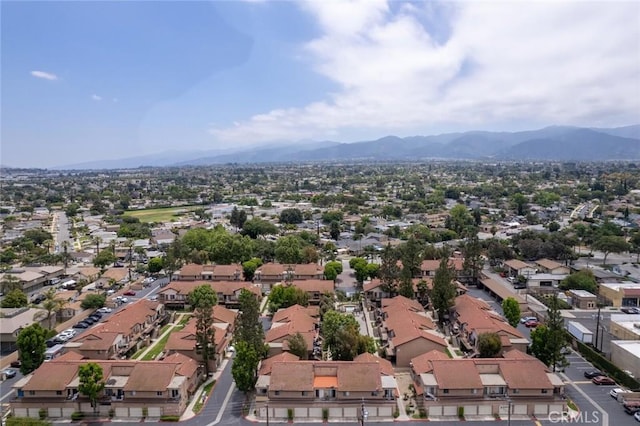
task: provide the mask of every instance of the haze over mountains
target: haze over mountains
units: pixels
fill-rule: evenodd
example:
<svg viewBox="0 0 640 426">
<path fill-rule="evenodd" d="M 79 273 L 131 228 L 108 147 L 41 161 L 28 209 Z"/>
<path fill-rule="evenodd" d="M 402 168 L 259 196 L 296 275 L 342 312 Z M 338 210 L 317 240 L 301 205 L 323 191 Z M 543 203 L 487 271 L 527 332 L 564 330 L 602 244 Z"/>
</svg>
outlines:
<svg viewBox="0 0 640 426">
<path fill-rule="evenodd" d="M 554 126 L 532 131 L 508 132 L 474 131 L 427 136 L 416 136 L 401 138 L 394 136 L 387 136 L 376 140 L 351 143 L 342 143 L 327 141 L 252 147 L 239 150 L 177 151 L 112 160 L 102 160 L 62 166 L 55 169 L 99 169 L 200 165 L 208 165 L 232 163 L 256 163 L 302 161 L 363 161 L 449 159 L 474 160 L 522 160 L 583 161 L 640 160 L 640 124 L 615 128 L 590 128 Z"/>
</svg>

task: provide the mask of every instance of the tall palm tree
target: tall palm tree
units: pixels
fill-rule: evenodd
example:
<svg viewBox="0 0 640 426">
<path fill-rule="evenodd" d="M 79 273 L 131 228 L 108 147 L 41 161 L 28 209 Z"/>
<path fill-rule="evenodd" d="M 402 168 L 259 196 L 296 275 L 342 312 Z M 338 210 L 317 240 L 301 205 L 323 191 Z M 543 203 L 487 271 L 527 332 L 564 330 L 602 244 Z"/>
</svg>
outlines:
<svg viewBox="0 0 640 426">
<path fill-rule="evenodd" d="M 65 240 L 65 241 L 62 242 L 63 254 L 62 256 L 64 263 L 65 270 L 68 267 L 68 263 L 70 255 L 69 256 L 68 250 L 69 246 L 69 242 Z"/>
<path fill-rule="evenodd" d="M 48 328 L 52 329 L 56 321 L 52 321 L 52 318 L 55 318 L 56 314 L 62 309 L 67 302 L 60 298 L 56 297 L 56 290 L 52 287 L 44 294 L 46 298 L 42 303 L 42 306 L 44 310 L 36 312 L 33 318 L 35 322 L 44 319 L 48 319 Z"/>
<path fill-rule="evenodd" d="M 102 242 L 102 238 L 98 236 L 94 236 L 92 239 L 92 243 L 96 245 L 96 255 L 98 255 L 99 254 L 100 244 Z"/>
</svg>

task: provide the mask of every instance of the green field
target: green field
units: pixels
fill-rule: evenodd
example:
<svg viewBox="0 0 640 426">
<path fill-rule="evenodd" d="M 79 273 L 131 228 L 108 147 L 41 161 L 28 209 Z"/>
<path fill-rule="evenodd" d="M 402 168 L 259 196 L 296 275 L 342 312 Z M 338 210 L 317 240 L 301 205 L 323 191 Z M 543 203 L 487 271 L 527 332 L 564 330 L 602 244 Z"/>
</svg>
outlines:
<svg viewBox="0 0 640 426">
<path fill-rule="evenodd" d="M 171 222 L 184 215 L 185 213 L 193 211 L 202 206 L 182 206 L 180 207 L 173 207 L 126 211 L 124 215 L 138 218 L 142 222 Z"/>
</svg>

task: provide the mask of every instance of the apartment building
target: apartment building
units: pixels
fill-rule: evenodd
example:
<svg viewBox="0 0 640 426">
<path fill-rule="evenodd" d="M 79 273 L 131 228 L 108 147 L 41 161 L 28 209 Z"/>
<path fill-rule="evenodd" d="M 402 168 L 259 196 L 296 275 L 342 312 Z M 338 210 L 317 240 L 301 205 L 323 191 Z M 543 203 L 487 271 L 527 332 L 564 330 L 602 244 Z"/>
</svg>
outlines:
<svg viewBox="0 0 640 426">
<path fill-rule="evenodd" d="M 238 264 L 222 265 L 204 265 L 191 263 L 183 266 L 180 270 L 173 274 L 173 280 L 180 281 L 243 281 L 244 279 L 242 265 Z"/>
<path fill-rule="evenodd" d="M 315 344 L 319 341 L 318 331 L 319 327 L 318 315 L 315 315 L 316 310 L 303 307 L 299 305 L 294 305 L 288 308 L 280 310 L 273 315 L 271 328 L 265 333 L 265 341 L 269 347 L 269 355 L 272 356 L 289 350 L 288 344 L 288 340 L 299 333 L 303 336 L 308 350 L 308 355 L 311 355 Z"/>
<path fill-rule="evenodd" d="M 218 304 L 230 308 L 239 308 L 239 295 L 243 289 L 247 290 L 254 294 L 261 300 L 262 294 L 260 288 L 250 283 L 242 281 L 173 281 L 158 291 L 159 300 L 169 308 L 176 309 L 184 309 L 188 302 L 188 294 L 197 287 L 204 284 L 209 285 L 218 296 Z"/>
<path fill-rule="evenodd" d="M 111 412 L 117 418 L 142 418 L 145 410 L 149 418 L 158 418 L 164 415 L 182 415 L 201 379 L 202 371 L 195 360 L 179 354 L 175 354 L 160 361 L 100 360 L 83 359 L 79 354 L 70 353 L 43 364 L 35 371 L 17 381 L 13 386 L 14 394 L 9 402 L 13 416 L 38 418 L 40 410 L 45 408 L 49 418 L 69 418 L 73 412 L 81 411 L 87 413 L 93 412 L 89 399 L 78 391 L 80 381 L 78 375 L 79 366 L 93 361 L 102 367 L 105 385 L 98 402 L 98 411 L 101 416 L 107 416 Z"/>
</svg>

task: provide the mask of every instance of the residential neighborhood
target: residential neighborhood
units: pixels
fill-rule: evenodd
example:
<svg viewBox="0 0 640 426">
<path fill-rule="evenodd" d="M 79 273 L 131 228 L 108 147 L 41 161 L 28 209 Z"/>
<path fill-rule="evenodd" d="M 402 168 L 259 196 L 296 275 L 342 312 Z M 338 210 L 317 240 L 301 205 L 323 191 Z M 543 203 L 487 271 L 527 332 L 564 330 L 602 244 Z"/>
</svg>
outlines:
<svg viewBox="0 0 640 426">
<path fill-rule="evenodd" d="M 385 181 L 357 178 L 370 168 L 363 165 L 345 166 L 341 182 L 332 177 L 338 170 L 331 165 L 306 170 L 303 181 L 296 166 L 270 166 L 273 181 L 248 187 L 243 183 L 262 169 L 245 169 L 245 179 L 234 180 L 234 168 L 183 171 L 218 179 L 219 185 L 183 183 L 179 191 L 174 171 L 125 170 L 107 180 L 99 173 L 55 174 L 18 171 L 4 176 L 0 259 L 2 266 L 2 401 L 6 415 L 50 420 L 170 421 L 197 422 L 211 399 L 237 395 L 243 408 L 231 415 L 226 404 L 216 406 L 221 416 L 240 416 L 245 422 L 357 422 L 495 420 L 551 422 L 556 412 L 576 416 L 605 388 L 594 383 L 609 380 L 627 391 L 609 414 L 625 421 L 640 408 L 640 356 L 635 316 L 640 315 L 640 270 L 638 265 L 640 212 L 636 190 L 621 191 L 617 181 L 635 189 L 640 179 L 635 169 L 603 175 L 603 165 L 580 165 L 580 184 L 574 166 L 543 164 L 527 173 L 507 163 L 501 171 L 520 180 L 519 187 L 504 188 L 512 195 L 492 189 L 495 179 L 478 165 L 464 168 L 454 163 L 432 167 L 428 175 L 421 165 L 397 165 Z M 585 199 L 597 208 L 590 217 L 578 217 Z M 156 193 L 171 181 L 173 195 L 159 198 Z M 558 170 L 552 186 L 544 177 L 546 167 Z M 87 391 L 91 379 L 99 387 L 97 394 Z M 597 368 L 593 383 L 582 374 Z M 44 192 L 43 182 L 56 190 Z"/>
</svg>

